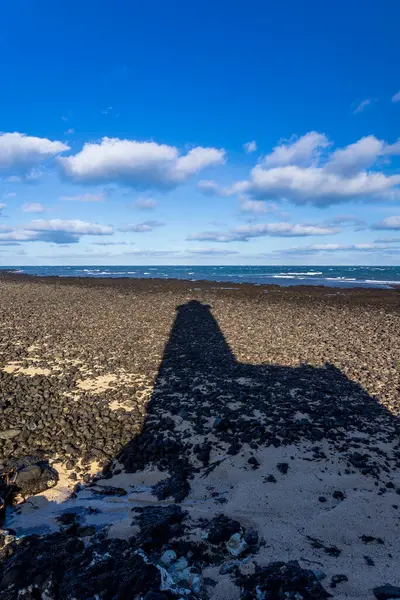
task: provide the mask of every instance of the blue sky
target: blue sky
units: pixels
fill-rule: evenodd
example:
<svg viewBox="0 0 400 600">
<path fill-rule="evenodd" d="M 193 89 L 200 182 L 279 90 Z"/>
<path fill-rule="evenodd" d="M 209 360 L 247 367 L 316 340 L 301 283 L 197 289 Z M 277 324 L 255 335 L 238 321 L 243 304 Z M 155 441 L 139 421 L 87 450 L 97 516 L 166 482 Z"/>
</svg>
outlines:
<svg viewBox="0 0 400 600">
<path fill-rule="evenodd" d="M 0 265 L 100 264 L 400 264 L 400 45 L 398 41 L 399 1 L 339 0 L 333 3 L 310 0 L 280 2 L 220 0 L 184 1 L 95 1 L 57 3 L 46 0 L 18 0 L 1 6 L 0 183 Z"/>
</svg>

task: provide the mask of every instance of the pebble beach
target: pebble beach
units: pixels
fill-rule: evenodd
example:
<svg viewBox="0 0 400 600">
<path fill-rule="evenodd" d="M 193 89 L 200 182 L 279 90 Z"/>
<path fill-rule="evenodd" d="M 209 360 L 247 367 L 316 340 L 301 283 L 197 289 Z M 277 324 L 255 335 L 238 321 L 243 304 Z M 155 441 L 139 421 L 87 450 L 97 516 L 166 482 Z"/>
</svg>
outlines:
<svg viewBox="0 0 400 600">
<path fill-rule="evenodd" d="M 258 600 L 293 599 L 381 600 L 400 597 L 400 290 L 352 289 L 299 286 L 290 288 L 196 281 L 57 278 L 0 273 L 0 482 L 1 512 L 0 555 L 0 599 L 142 599 L 151 600 L 206 599 Z"/>
</svg>

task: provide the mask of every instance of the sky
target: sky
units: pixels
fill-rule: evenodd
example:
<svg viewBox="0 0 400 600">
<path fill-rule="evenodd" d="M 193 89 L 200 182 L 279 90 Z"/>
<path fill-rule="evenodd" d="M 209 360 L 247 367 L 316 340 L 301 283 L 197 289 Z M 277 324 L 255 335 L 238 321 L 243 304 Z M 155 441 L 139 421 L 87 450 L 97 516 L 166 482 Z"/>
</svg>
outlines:
<svg viewBox="0 0 400 600">
<path fill-rule="evenodd" d="M 0 265 L 205 265 L 222 264 L 245 265 L 400 265 L 400 44 L 398 40 L 399 0 L 339 0 L 329 3 L 318 0 L 248 0 L 92 1 L 14 0 L 0 6 L 0 131 Z"/>
</svg>

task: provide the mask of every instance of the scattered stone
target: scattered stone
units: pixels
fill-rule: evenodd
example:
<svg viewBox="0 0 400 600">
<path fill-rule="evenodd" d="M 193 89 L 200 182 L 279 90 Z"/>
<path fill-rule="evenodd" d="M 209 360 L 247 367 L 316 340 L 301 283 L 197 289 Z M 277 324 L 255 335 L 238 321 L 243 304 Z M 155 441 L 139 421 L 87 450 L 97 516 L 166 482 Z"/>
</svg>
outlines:
<svg viewBox="0 0 400 600">
<path fill-rule="evenodd" d="M 339 490 L 335 491 L 334 491 L 332 495 L 334 499 L 342 501 L 343 499 L 344 501 L 345 496 L 343 492 Z"/>
<path fill-rule="evenodd" d="M 361 539 L 363 543 L 367 544 L 375 542 L 381 545 L 384 544 L 384 540 L 381 538 L 363 534 L 360 538 Z"/>
<path fill-rule="evenodd" d="M 324 589 L 311 570 L 302 569 L 296 560 L 288 563 L 280 562 L 274 562 L 262 567 L 258 567 L 254 573 L 250 575 L 238 575 L 235 582 L 240 586 L 241 590 L 240 600 L 249 600 L 253 599 L 262 600 L 292 598 L 298 600 L 324 600 L 332 596 Z"/>
<path fill-rule="evenodd" d="M 322 541 L 307 535 L 306 537 L 310 542 L 312 547 L 318 549 L 323 549 L 328 555 L 336 557 L 340 555 L 342 551 L 335 546 L 334 545 L 330 546 L 326 546 Z"/>
<path fill-rule="evenodd" d="M 373 588 L 373 592 L 377 600 L 387 600 L 396 599 L 400 598 L 400 587 L 387 584 L 384 585 L 379 587 Z"/>
<path fill-rule="evenodd" d="M 226 543 L 226 547 L 228 551 L 231 556 L 238 557 L 243 554 L 248 547 L 248 545 L 245 540 L 241 533 L 234 533 Z"/>
<path fill-rule="evenodd" d="M 289 464 L 287 463 L 279 463 L 277 464 L 277 468 L 282 474 L 286 474 L 287 473 L 289 468 Z"/>
<path fill-rule="evenodd" d="M 252 466 L 253 470 L 256 470 L 260 465 L 260 464 L 257 459 L 253 456 L 248 459 L 248 463 Z"/>
<path fill-rule="evenodd" d="M 160 558 L 160 562 L 163 566 L 167 566 L 167 567 L 177 560 L 177 556 L 175 552 L 172 550 L 168 550 L 164 552 Z"/>
<path fill-rule="evenodd" d="M 210 543 L 215 545 L 220 544 L 226 542 L 231 538 L 233 534 L 241 532 L 241 526 L 239 522 L 231 519 L 222 514 L 220 514 L 213 518 L 210 522 L 207 528 L 207 539 Z"/>
<path fill-rule="evenodd" d="M 342 574 L 332 575 L 330 586 L 332 588 L 336 588 L 336 586 L 340 583 L 348 581 L 348 577 L 346 575 Z"/>
<path fill-rule="evenodd" d="M 6 440 L 10 440 L 20 435 L 21 431 L 22 430 L 16 429 L 7 429 L 9 430 L 4 430 L 0 432 L 0 439 Z"/>
</svg>

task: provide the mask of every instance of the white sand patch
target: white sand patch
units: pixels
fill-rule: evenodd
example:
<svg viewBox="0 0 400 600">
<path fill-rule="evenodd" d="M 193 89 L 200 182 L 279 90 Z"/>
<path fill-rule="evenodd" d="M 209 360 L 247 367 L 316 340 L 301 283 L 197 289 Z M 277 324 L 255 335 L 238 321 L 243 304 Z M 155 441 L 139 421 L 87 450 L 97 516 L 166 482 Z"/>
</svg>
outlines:
<svg viewBox="0 0 400 600">
<path fill-rule="evenodd" d="M 117 382 L 117 375 L 109 373 L 110 374 L 98 376 L 99 377 L 78 380 L 77 387 L 83 390 L 88 391 L 94 393 L 100 393 L 105 391 L 109 388 L 111 384 Z"/>
<path fill-rule="evenodd" d="M 109 408 L 114 411 L 118 410 L 119 409 L 123 409 L 128 412 L 130 412 L 134 409 L 134 405 L 130 405 L 126 402 L 122 402 L 115 400 L 109 404 Z"/>
<path fill-rule="evenodd" d="M 245 528 L 255 528 L 267 543 L 255 557 L 259 565 L 275 561 L 299 560 L 302 567 L 323 570 L 328 577 L 325 582 L 327 586 L 332 574 L 345 573 L 350 580 L 335 589 L 335 600 L 373 599 L 372 588 L 388 581 L 398 585 L 397 567 L 400 557 L 398 539 L 400 532 L 400 511 L 393 508 L 398 496 L 393 492 L 379 496 L 373 479 L 362 475 L 359 471 L 346 475 L 344 461 L 331 454 L 329 460 L 307 461 L 310 447 L 305 444 L 299 448 L 294 446 L 262 449 L 254 453 L 261 467 L 253 471 L 247 461 L 249 453 L 227 458 L 205 478 L 197 475 L 191 482 L 192 491 L 183 504 L 187 508 L 194 503 L 191 513 L 211 518 L 219 512 L 238 520 Z M 338 558 L 330 556 L 322 549 L 313 549 L 307 536 L 321 540 L 325 546 L 336 545 L 342 552 Z M 384 544 L 364 544 L 359 537 L 365 534 L 383 538 Z M 211 596 L 216 599 L 224 597 L 218 592 L 224 579 L 229 580 L 229 576 L 218 576 L 219 584 Z M 215 490 L 227 501 L 218 505 L 210 494 Z M 289 463 L 288 474 L 282 474 L 277 468 L 277 463 Z M 346 495 L 343 501 L 335 500 L 331 494 L 339 489 Z M 370 556 L 377 566 L 371 567 L 366 564 L 364 555 Z M 264 482 L 269 473 L 276 477 L 277 483 Z M 396 473 L 396 486 L 400 485 L 400 474 Z M 319 497 L 326 497 L 326 502 L 320 502 Z M 323 447 L 329 456 L 329 449 Z"/>
<path fill-rule="evenodd" d="M 21 362 L 11 362 L 3 367 L 3 371 L 10 374 L 19 375 L 25 375 L 33 377 L 33 376 L 38 375 L 48 376 L 51 374 L 51 370 L 47 368 L 37 367 L 33 366 L 27 367 L 22 366 Z"/>
<path fill-rule="evenodd" d="M 136 400 L 143 401 L 147 400 L 150 396 L 153 390 L 153 386 L 149 382 L 143 375 L 139 374 L 129 373 L 123 370 L 119 370 L 118 372 L 108 373 L 94 377 L 86 377 L 77 381 L 77 388 L 93 394 L 98 394 L 106 391 L 110 389 L 123 388 L 140 388 L 135 390 L 135 396 Z M 90 371 L 85 371 L 83 367 L 79 370 L 86 375 L 90 375 Z M 129 401 L 127 405 L 129 408 Z"/>
</svg>

